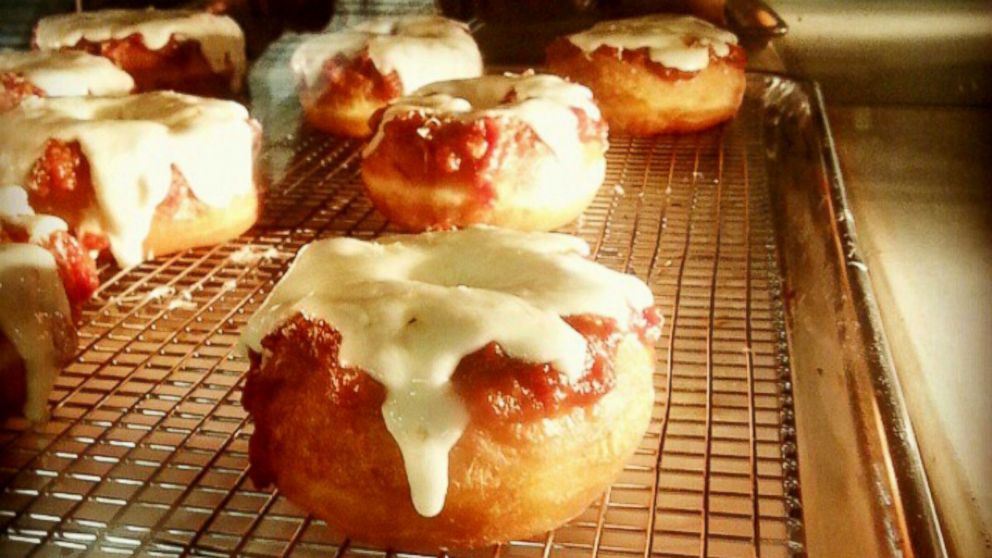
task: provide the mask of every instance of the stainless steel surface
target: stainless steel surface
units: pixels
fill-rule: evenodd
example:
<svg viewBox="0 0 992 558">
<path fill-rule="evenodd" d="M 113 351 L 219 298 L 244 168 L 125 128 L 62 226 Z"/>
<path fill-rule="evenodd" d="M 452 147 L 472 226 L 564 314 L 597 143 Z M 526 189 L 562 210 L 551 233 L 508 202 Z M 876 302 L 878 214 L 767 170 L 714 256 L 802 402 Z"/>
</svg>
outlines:
<svg viewBox="0 0 992 558">
<path fill-rule="evenodd" d="M 885 555 L 891 549 L 918 556 L 939 556 L 912 440 L 887 375 L 885 345 L 862 337 L 874 331 L 869 294 L 849 268 L 844 249 L 851 233 L 832 219 L 844 201 L 815 87 L 783 78 L 753 75 L 742 112 L 732 124 L 702 134 L 652 139 L 612 138 L 607 180 L 592 206 L 571 231 L 590 241 L 598 262 L 642 277 L 653 287 L 667 321 L 658 349 L 656 414 L 640 449 L 615 484 L 578 519 L 544 536 L 466 554 L 472 556 L 805 556 Z M 237 242 L 181 254 L 122 271 L 106 269 L 104 285 L 84 313 L 79 356 L 60 378 L 53 396 L 53 421 L 36 429 L 14 420 L 0 426 L 0 555 L 108 554 L 388 555 L 345 539 L 324 522 L 309 517 L 271 489 L 256 489 L 246 477 L 247 441 L 253 429 L 238 401 L 247 361 L 233 351 L 238 331 L 302 245 L 318 237 L 346 234 L 370 238 L 390 229 L 361 192 L 357 168 L 359 146 L 296 128 L 298 113 L 294 100 L 277 96 L 265 112 L 268 140 L 264 156 L 274 175 L 262 222 Z M 850 389 L 822 390 L 826 378 L 845 378 Z M 795 295 L 813 277 L 820 289 Z"/>
<path fill-rule="evenodd" d="M 780 224 L 779 231 L 787 292 L 790 340 L 794 365 L 798 371 L 796 397 L 801 444 L 800 455 L 808 474 L 802 476 L 808 503 L 819 509 L 839 509 L 875 523 L 876 537 L 858 540 L 859 531 L 840 518 L 826 518 L 827 524 L 814 525 L 815 514 L 809 514 L 810 550 L 852 556 L 870 546 L 870 555 L 905 556 L 943 556 L 947 553 L 923 466 L 884 333 L 866 267 L 862 259 L 853 220 L 819 90 L 813 90 L 813 103 L 796 105 L 788 99 L 772 104 L 782 115 L 771 118 L 770 141 L 780 146 L 773 169 L 774 203 Z M 793 130 L 812 129 L 811 135 L 796 135 Z M 834 466 L 824 468 L 823 459 L 834 459 Z M 837 474 L 847 477 L 838 484 Z M 836 552 L 845 547 L 851 552 Z"/>
<path fill-rule="evenodd" d="M 757 51 L 765 48 L 772 39 L 785 36 L 788 31 L 788 26 L 782 18 L 767 4 L 762 0 L 727 0 L 724 7 L 724 15 L 728 28 L 737 35 L 742 45 L 750 51 Z"/>
<path fill-rule="evenodd" d="M 989 105 L 992 101 L 992 13 L 988 0 L 897 0 L 885 2 L 862 0 L 778 0 L 774 4 L 779 14 L 789 26 L 789 35 L 775 45 L 791 74 L 819 81 L 830 104 L 864 104 Z"/>
<path fill-rule="evenodd" d="M 992 444 L 992 435 L 992 321 L 992 221 L 992 110 L 970 107 L 847 106 L 828 108 L 852 211 L 859 230 L 860 251 L 868 267 L 891 349 L 951 554 L 964 557 L 992 556 Z"/>
</svg>

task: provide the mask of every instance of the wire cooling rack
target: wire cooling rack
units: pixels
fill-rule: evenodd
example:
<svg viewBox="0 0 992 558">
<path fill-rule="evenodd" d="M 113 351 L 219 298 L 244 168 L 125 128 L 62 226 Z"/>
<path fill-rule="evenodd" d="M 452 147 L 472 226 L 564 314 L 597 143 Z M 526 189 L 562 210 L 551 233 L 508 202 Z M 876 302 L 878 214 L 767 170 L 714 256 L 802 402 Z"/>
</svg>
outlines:
<svg viewBox="0 0 992 558">
<path fill-rule="evenodd" d="M 261 223 L 237 241 L 154 260 L 128 270 L 103 269 L 103 285 L 81 319 L 79 356 L 62 374 L 52 395 L 53 420 L 37 427 L 13 419 L 0 426 L 0 556 L 134 555 L 375 556 L 403 553 L 362 547 L 299 509 L 271 488 L 258 490 L 246 476 L 248 442 L 253 426 L 239 403 L 247 362 L 233 351 L 239 332 L 301 246 L 319 237 L 342 235 L 371 238 L 391 228 L 360 191 L 359 145 L 303 129 L 267 142 L 263 156 L 273 175 Z M 760 102 L 749 98 L 734 123 L 702 134 L 651 139 L 611 138 L 607 179 L 591 208 L 568 230 L 589 241 L 599 263 L 637 275 L 650 284 L 667 318 L 657 349 L 656 404 L 649 432 L 619 479 L 582 516 L 544 536 L 471 552 L 471 556 L 555 558 L 660 556 L 773 557 L 804 555 L 787 346 L 766 175 Z M 283 127 L 295 127 L 297 113 L 280 114 Z"/>
</svg>

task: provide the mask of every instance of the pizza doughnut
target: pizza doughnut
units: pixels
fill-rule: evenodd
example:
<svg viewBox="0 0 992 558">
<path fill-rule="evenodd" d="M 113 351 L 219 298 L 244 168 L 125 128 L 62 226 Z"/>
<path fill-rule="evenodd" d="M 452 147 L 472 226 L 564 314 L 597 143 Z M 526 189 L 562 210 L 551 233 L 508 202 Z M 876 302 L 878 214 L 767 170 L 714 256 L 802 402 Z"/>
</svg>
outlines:
<svg viewBox="0 0 992 558">
<path fill-rule="evenodd" d="M 131 92 L 134 87 L 133 79 L 105 58 L 78 52 L 20 52 L 0 50 L 0 112 L 14 108 L 27 96 L 46 96 L 53 97 L 99 95 L 123 95 Z"/>
<path fill-rule="evenodd" d="M 396 100 L 374 118 L 377 131 L 363 153 L 362 174 L 367 192 L 377 209 L 402 228 L 415 231 L 461 227 L 482 223 L 523 230 L 550 230 L 575 220 L 593 199 L 604 178 L 607 128 L 588 88 L 549 75 L 504 75 L 436 83 L 417 90 L 413 95 Z"/>
<path fill-rule="evenodd" d="M 106 57 L 134 78 L 136 91 L 171 90 L 194 94 L 225 97 L 241 91 L 246 69 L 245 44 L 243 32 L 234 20 L 227 16 L 188 10 L 148 10 L 107 10 L 57 15 L 43 18 L 37 23 L 34 33 L 34 45 L 41 50 L 78 50 Z"/>
<path fill-rule="evenodd" d="M 33 210 L 62 217 L 88 249 L 101 250 L 107 247 L 121 266 L 130 266 L 149 258 L 193 247 L 209 245 L 229 240 L 247 230 L 257 219 L 259 180 L 255 171 L 255 153 L 260 136 L 259 128 L 242 105 L 231 101 L 195 97 L 172 92 L 156 92 L 120 97 L 88 97 L 26 100 L 16 109 L 0 114 L 0 184 L 23 184 Z"/>
<path fill-rule="evenodd" d="M 475 77 L 482 74 L 482 60 L 478 47 L 463 23 L 437 16 L 405 16 L 401 17 L 383 17 L 366 20 L 340 31 L 316 35 L 303 42 L 294 53 L 291 63 L 297 78 L 300 100 L 307 121 L 314 127 L 327 132 L 353 137 L 366 137 L 371 134 L 368 122 L 374 112 L 396 98 L 436 81 Z"/>
<path fill-rule="evenodd" d="M 34 214 L 27 202 L 26 192 L 18 186 L 0 187 L 0 417 L 22 415 L 35 422 L 47 418 L 47 399 L 58 373 L 74 356 L 76 348 L 76 333 L 72 318 L 97 287 L 98 280 L 94 263 L 74 238 L 68 234 L 65 222 L 52 216 Z"/>
<path fill-rule="evenodd" d="M 256 425 L 249 447 L 250 474 L 259 486 L 274 483 L 282 494 L 351 538 L 384 547 L 435 553 L 438 548 L 470 548 L 545 532 L 581 513 L 612 481 L 643 438 L 653 406 L 653 346 L 662 324 L 646 284 L 587 260 L 588 245 L 569 235 L 477 228 L 388 238 L 373 242 L 342 238 L 319 241 L 305 248 L 241 335 L 251 361 L 242 401 Z"/>
<path fill-rule="evenodd" d="M 556 39 L 547 48 L 547 63 L 551 71 L 591 88 L 613 132 L 642 136 L 664 133 L 681 133 L 701 130 L 732 118 L 741 104 L 746 84 L 745 74 L 746 56 L 735 35 L 694 17 L 658 14 L 639 18 L 600 22 L 587 31 Z"/>
</svg>

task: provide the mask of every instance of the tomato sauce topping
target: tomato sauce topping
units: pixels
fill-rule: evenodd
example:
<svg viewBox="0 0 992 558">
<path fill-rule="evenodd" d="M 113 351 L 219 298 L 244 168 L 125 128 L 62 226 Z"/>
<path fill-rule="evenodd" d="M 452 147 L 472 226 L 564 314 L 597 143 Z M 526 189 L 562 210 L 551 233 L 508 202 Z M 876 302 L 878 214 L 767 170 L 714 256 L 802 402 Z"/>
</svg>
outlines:
<svg viewBox="0 0 992 558">
<path fill-rule="evenodd" d="M 74 228 L 79 224 L 94 201 L 90 169 L 88 162 L 80 147 L 78 142 L 64 142 L 60 140 L 50 139 L 45 145 L 44 151 L 31 170 L 28 181 L 29 195 L 32 208 L 39 213 L 57 215 Z"/>
<path fill-rule="evenodd" d="M 440 184 L 453 178 L 465 183 L 473 184 L 475 200 L 482 206 L 488 206 L 494 199 L 493 174 L 507 156 L 533 148 L 536 137 L 530 130 L 522 126 L 508 127 L 499 125 L 493 118 L 482 118 L 470 121 L 443 121 L 417 112 L 406 116 L 395 118 L 385 124 L 386 143 L 390 145 L 389 156 L 397 167 L 414 182 L 427 185 Z"/>
<path fill-rule="evenodd" d="M 322 76 L 325 89 L 321 96 L 320 102 L 333 105 L 340 103 L 340 99 L 350 99 L 356 96 L 381 100 L 385 102 L 400 96 L 402 92 L 402 85 L 396 71 L 384 75 L 378 70 L 366 50 L 355 56 L 337 55 L 325 61 L 322 70 Z"/>
<path fill-rule="evenodd" d="M 23 99 L 29 96 L 45 96 L 45 92 L 15 72 L 0 72 L 0 112 L 12 109 L 20 104 Z"/>
<path fill-rule="evenodd" d="M 200 43 L 192 39 L 179 40 L 174 36 L 161 48 L 152 50 L 146 46 L 141 35 L 136 33 L 120 39 L 110 39 L 98 42 L 83 39 L 65 50 L 79 50 L 107 58 L 132 76 L 135 82 L 135 92 L 141 92 L 168 89 L 194 94 L 210 96 L 223 96 L 229 93 L 229 83 L 234 70 L 232 66 L 222 73 L 214 72 L 203 53 Z"/>
<path fill-rule="evenodd" d="M 582 377 L 573 381 L 549 364 L 529 363 L 506 355 L 497 343 L 491 343 L 462 359 L 451 378 L 454 388 L 466 403 L 473 418 L 506 422 L 525 422 L 559 416 L 574 408 L 592 405 L 615 386 L 615 373 L 612 363 L 618 344 L 625 334 L 612 319 L 584 315 L 564 318 L 587 340 L 587 368 Z M 320 382 L 321 397 L 330 402 L 327 411 L 340 414 L 341 420 L 347 421 L 349 416 L 378 416 L 386 395 L 385 389 L 367 374 L 358 369 L 341 367 L 338 359 L 341 335 L 324 321 L 313 321 L 297 314 L 263 339 L 262 344 L 268 357 L 263 360 L 259 354 L 251 353 L 251 368 L 245 390 L 244 403 L 249 412 L 260 409 L 281 382 L 304 382 L 314 371 L 327 378 Z M 631 329 L 645 344 L 652 344 L 659 335 L 660 314 L 653 308 L 639 315 Z"/>
<path fill-rule="evenodd" d="M 469 405 L 472 416 L 506 421 L 525 422 L 560 416 L 574 408 L 592 405 L 615 386 L 614 356 L 618 345 L 625 335 L 611 319 L 586 315 L 563 318 L 587 341 L 586 372 L 582 377 L 574 381 L 548 363 L 539 364 L 529 363 L 507 356 L 496 343 L 491 343 L 481 350 L 467 356 L 460 362 L 452 379 L 456 390 Z M 659 333 L 660 315 L 652 308 L 641 315 L 633 328 L 644 343 L 653 344 Z"/>
<path fill-rule="evenodd" d="M 535 132 L 521 121 L 501 120 L 488 116 L 465 121 L 446 118 L 442 115 L 428 115 L 418 111 L 390 119 L 385 125 L 383 142 L 394 146 L 387 152 L 397 168 L 413 182 L 427 185 L 444 183 L 453 178 L 463 183 L 473 184 L 475 200 L 480 206 L 488 206 L 495 199 L 494 175 L 507 159 L 530 156 L 539 140 Z M 607 129 L 604 121 L 590 118 L 581 110 L 572 108 L 578 120 L 578 132 L 581 142 L 606 141 Z M 381 110 L 372 116 L 371 125 L 373 129 L 378 128 L 385 113 Z M 509 103 L 517 101 L 512 90 L 502 102 Z"/>
<path fill-rule="evenodd" d="M 267 401 L 278 384 L 286 381 L 295 382 L 302 381 L 307 373 L 318 371 L 322 373 L 328 372 L 323 394 L 331 404 L 328 408 L 334 411 L 344 411 L 350 413 L 379 413 L 386 396 L 385 389 L 369 375 L 358 369 L 341 367 L 338 357 L 341 343 L 341 334 L 324 321 L 311 321 L 298 313 L 262 340 L 262 347 L 271 356 L 263 361 L 258 353 L 250 352 L 251 366 L 243 397 L 245 407 L 251 412 Z"/>
</svg>

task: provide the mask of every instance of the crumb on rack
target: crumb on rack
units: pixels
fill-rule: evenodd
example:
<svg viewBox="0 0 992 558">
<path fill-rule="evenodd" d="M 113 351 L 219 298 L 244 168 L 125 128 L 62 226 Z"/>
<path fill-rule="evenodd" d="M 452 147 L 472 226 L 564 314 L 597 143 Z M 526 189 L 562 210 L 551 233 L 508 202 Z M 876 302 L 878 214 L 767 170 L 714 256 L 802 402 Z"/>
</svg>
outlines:
<svg viewBox="0 0 992 558">
<path fill-rule="evenodd" d="M 280 251 L 273 247 L 264 248 L 259 246 L 249 245 L 245 245 L 240 248 L 229 256 L 229 261 L 235 265 L 242 265 L 247 266 L 254 265 L 263 260 L 269 260 L 277 258 L 282 255 Z"/>
</svg>

